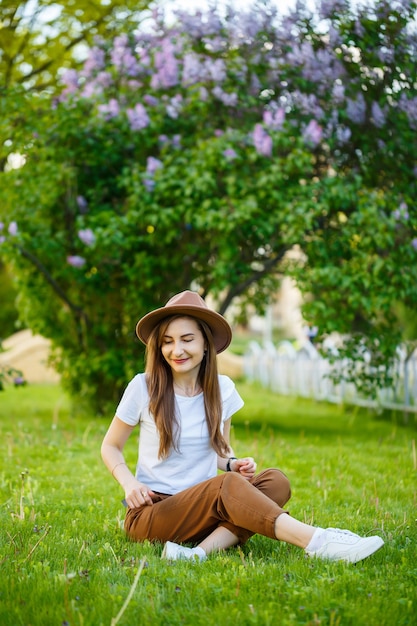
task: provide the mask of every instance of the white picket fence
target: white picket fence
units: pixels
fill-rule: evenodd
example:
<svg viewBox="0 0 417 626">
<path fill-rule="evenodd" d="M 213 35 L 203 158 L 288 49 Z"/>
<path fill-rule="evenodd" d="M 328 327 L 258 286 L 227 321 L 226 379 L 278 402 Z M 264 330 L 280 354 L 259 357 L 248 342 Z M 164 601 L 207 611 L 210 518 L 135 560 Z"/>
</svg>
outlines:
<svg viewBox="0 0 417 626">
<path fill-rule="evenodd" d="M 395 388 L 380 389 L 376 398 L 371 398 L 361 395 L 353 383 L 334 383 L 329 375 L 334 371 L 344 370 L 347 361 L 340 359 L 333 363 L 322 357 L 310 340 L 297 349 L 291 342 L 283 341 L 276 346 L 267 340 L 262 346 L 253 340 L 249 345 L 243 359 L 245 376 L 248 380 L 260 382 L 263 386 L 283 395 L 292 395 L 337 403 L 345 403 L 376 408 L 384 408 L 417 413 L 417 355 L 415 350 L 411 358 L 407 358 L 404 350 L 398 348 L 395 366 Z"/>
</svg>

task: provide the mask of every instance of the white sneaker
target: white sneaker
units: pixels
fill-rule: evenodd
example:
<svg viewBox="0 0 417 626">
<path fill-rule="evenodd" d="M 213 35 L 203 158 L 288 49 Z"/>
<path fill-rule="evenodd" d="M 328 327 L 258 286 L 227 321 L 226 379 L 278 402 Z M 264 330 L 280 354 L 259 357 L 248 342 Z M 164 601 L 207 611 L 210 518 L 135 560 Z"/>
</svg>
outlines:
<svg viewBox="0 0 417 626">
<path fill-rule="evenodd" d="M 336 561 L 341 560 L 351 563 L 355 563 L 371 555 L 384 545 L 384 541 L 378 536 L 362 537 L 350 531 L 333 528 L 329 528 L 324 530 L 320 547 L 310 552 L 306 547 L 306 552 L 309 556 Z"/>
<path fill-rule="evenodd" d="M 168 541 L 165 545 L 162 553 L 161 558 L 172 560 L 189 560 L 200 561 L 205 560 L 206 557 L 203 550 L 199 548 L 190 548 Z"/>
</svg>

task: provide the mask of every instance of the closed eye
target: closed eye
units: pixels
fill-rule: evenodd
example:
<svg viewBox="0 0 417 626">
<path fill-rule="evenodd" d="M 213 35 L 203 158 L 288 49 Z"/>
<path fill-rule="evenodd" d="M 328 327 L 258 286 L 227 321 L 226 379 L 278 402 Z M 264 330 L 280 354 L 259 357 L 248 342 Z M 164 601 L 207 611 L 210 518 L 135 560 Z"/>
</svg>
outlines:
<svg viewBox="0 0 417 626">
<path fill-rule="evenodd" d="M 186 343 L 192 342 L 195 338 L 193 335 L 189 335 L 181 337 L 181 340 Z M 165 345 L 169 344 L 173 342 L 173 340 L 172 338 L 167 336 L 163 338 L 163 344 Z"/>
</svg>

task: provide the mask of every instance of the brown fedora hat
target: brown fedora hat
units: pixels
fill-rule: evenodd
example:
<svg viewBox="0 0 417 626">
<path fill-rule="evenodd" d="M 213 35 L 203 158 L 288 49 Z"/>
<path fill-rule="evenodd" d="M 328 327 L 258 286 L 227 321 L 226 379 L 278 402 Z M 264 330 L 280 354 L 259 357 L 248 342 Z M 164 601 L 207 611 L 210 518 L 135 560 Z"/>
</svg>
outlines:
<svg viewBox="0 0 417 626">
<path fill-rule="evenodd" d="M 164 307 L 154 310 L 147 314 L 139 320 L 136 326 L 136 333 L 138 337 L 143 343 L 147 344 L 150 335 L 155 326 L 163 319 L 169 316 L 183 314 L 206 322 L 212 331 L 215 348 L 217 353 L 224 351 L 230 344 L 232 337 L 232 332 L 230 326 L 224 317 L 218 313 L 210 309 L 198 293 L 187 290 L 175 295 L 168 301 Z"/>
</svg>

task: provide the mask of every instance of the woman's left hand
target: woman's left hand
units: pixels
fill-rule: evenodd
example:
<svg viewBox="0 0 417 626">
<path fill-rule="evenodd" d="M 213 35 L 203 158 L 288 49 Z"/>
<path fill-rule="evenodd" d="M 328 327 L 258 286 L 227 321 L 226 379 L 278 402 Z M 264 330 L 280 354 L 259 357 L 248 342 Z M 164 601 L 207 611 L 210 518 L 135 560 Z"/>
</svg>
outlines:
<svg viewBox="0 0 417 626">
<path fill-rule="evenodd" d="M 240 473 L 245 479 L 250 480 L 255 474 L 257 465 L 252 457 L 244 457 L 246 458 L 241 458 L 231 461 L 231 467 L 232 471 Z"/>
</svg>

